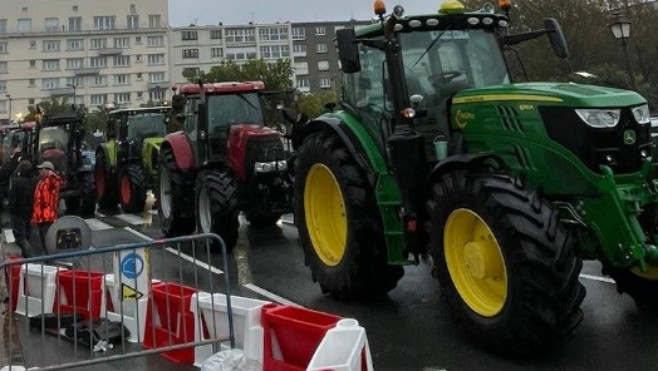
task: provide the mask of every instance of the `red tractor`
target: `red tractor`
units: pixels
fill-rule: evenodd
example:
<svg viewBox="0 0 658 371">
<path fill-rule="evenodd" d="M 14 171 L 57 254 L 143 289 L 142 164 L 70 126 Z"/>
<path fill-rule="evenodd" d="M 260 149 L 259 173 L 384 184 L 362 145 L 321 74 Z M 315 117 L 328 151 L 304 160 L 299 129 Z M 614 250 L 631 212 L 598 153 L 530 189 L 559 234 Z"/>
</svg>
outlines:
<svg viewBox="0 0 658 371">
<path fill-rule="evenodd" d="M 238 215 L 242 210 L 253 227 L 274 225 L 283 213 L 291 212 L 292 183 L 288 169 L 288 162 L 285 156 L 281 133 L 263 125 L 264 117 L 261 100 L 265 84 L 261 82 L 237 82 L 235 83 L 189 84 L 182 86 L 172 100 L 173 113 L 178 121 L 182 121 L 184 130 L 166 135 L 160 153 L 159 180 L 156 191 L 159 201 L 159 212 L 163 231 L 166 236 L 186 235 L 194 232 L 195 228 L 201 233 L 216 233 L 224 239 L 228 250 L 237 242 L 239 224 Z"/>
</svg>

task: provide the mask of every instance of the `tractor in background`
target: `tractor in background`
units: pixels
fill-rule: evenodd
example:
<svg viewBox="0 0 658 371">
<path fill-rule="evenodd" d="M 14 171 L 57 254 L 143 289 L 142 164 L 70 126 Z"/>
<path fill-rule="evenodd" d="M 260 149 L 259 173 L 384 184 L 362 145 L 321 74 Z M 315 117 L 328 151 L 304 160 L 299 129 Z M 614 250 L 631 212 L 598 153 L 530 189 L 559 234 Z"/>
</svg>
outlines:
<svg viewBox="0 0 658 371">
<path fill-rule="evenodd" d="M 31 137 L 36 129 L 36 121 L 23 122 L 25 123 L 5 125 L 0 126 L 0 210 L 4 207 L 4 201 L 8 196 L 10 177 L 15 170 L 18 164 L 24 157 L 24 152 L 30 152 L 25 150 L 28 146 L 28 141 Z"/>
<path fill-rule="evenodd" d="M 505 48 L 546 35 L 557 57 L 568 58 L 569 51 L 558 22 L 546 18 L 543 29 L 517 34 L 509 32 L 511 1 L 499 1 L 498 10 L 491 5 L 469 13 L 459 1 L 443 1 L 438 13 L 407 16 L 399 5 L 387 16 L 383 1 L 377 0 L 374 9 L 380 21 L 362 28 L 337 30 L 337 43 L 343 74 L 342 108 L 311 120 L 301 128 L 295 168 L 295 218 L 307 265 L 322 291 L 343 299 L 391 291 L 404 273 L 403 266 L 420 262 L 419 256 L 431 255 L 442 295 L 461 327 L 493 348 L 513 355 L 537 353 L 562 343 L 572 335 L 584 316 L 580 307 L 586 292 L 579 279 L 583 259 L 598 259 L 615 282 L 619 291 L 629 293 L 639 305 L 658 306 L 658 182 L 653 176 L 650 114 L 646 99 L 635 92 L 598 86 L 554 82 L 514 83 L 503 52 Z"/>
<path fill-rule="evenodd" d="M 204 233 L 216 233 L 223 238 L 229 250 L 236 244 L 239 224 L 238 215 L 243 210 L 251 225 L 257 227 L 274 225 L 283 214 L 291 211 L 292 185 L 285 156 L 281 134 L 277 131 L 264 126 L 264 119 L 260 96 L 266 86 L 261 82 L 234 82 L 236 83 L 188 84 L 182 86 L 172 100 L 173 112 L 183 124 L 184 130 L 167 135 L 160 151 L 159 188 L 156 194 L 159 200 L 159 214 L 165 236 L 175 236 L 193 233 L 195 229 Z"/>
<path fill-rule="evenodd" d="M 109 111 L 107 135 L 107 141 L 99 145 L 96 151 L 95 176 L 98 204 L 100 209 L 114 209 L 119 203 L 124 213 L 134 213 L 144 211 L 148 189 L 152 188 L 157 174 L 158 159 L 160 147 L 167 132 L 168 123 L 170 119 L 171 107 L 149 107 L 147 108 L 122 109 Z"/>
</svg>

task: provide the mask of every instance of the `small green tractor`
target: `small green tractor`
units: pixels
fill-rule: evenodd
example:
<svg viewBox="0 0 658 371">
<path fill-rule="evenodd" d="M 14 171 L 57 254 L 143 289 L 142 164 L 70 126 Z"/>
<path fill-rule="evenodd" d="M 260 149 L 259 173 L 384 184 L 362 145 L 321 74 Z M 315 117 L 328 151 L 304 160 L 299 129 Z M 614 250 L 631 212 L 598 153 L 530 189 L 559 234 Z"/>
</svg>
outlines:
<svg viewBox="0 0 658 371">
<path fill-rule="evenodd" d="M 514 354 L 535 353 L 567 340 L 584 317 L 580 307 L 586 292 L 579 279 L 583 259 L 599 259 L 606 273 L 615 280 L 619 291 L 628 293 L 640 304 L 658 305 L 657 188 L 652 169 L 652 145 L 647 101 L 635 92 L 596 86 L 567 83 L 513 83 L 504 52 L 505 48 L 546 34 L 557 57 L 568 58 L 568 48 L 559 24 L 551 18 L 544 21 L 544 29 L 514 35 L 508 30 L 510 1 L 499 2 L 500 13 L 491 5 L 469 13 L 459 1 L 444 1 L 438 13 L 407 17 L 399 6 L 386 18 L 384 4 L 378 0 L 374 6 L 381 22 L 355 29 L 338 30 L 337 41 L 343 73 L 342 109 L 327 113 L 303 125 L 295 168 L 295 216 L 305 260 L 322 291 L 340 299 L 391 291 L 403 274 L 403 266 L 419 262 L 426 253 L 431 256 L 444 299 L 463 328 L 496 349 Z"/>
<path fill-rule="evenodd" d="M 147 108 L 120 109 L 109 112 L 109 117 L 107 133 L 107 141 L 99 146 L 96 152 L 95 175 L 98 204 L 100 209 L 111 209 L 120 204 L 123 212 L 130 213 L 140 212 L 144 210 L 147 196 L 147 190 L 152 187 L 157 171 L 158 159 L 160 147 L 167 132 L 167 128 L 170 117 L 170 107 L 149 107 Z"/>
</svg>

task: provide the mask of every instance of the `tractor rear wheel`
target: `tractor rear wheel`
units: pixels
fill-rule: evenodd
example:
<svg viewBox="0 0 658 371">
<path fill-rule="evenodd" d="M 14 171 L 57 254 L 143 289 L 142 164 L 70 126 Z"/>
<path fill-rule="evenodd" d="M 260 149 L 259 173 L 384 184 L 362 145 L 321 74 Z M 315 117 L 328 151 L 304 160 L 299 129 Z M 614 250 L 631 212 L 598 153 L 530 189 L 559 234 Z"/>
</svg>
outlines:
<svg viewBox="0 0 658 371">
<path fill-rule="evenodd" d="M 447 302 L 457 321 L 462 322 L 469 333 L 493 348 L 514 355 L 531 354 L 559 344 L 569 338 L 583 318 L 580 306 L 586 291 L 578 279 L 583 262 L 574 255 L 575 238 L 559 223 L 557 211 L 537 193 L 528 191 L 516 180 L 503 175 L 472 175 L 465 172 L 455 172 L 444 175 L 432 188 L 432 197 L 428 202 L 430 246 L 434 263 L 434 274 L 440 282 L 442 296 Z"/>
<path fill-rule="evenodd" d="M 157 198 L 158 212 L 163 232 L 168 237 L 172 237 L 188 235 L 194 232 L 195 225 L 194 224 L 193 199 L 190 195 L 190 188 L 193 183 L 189 178 L 189 175 L 180 170 L 176 165 L 173 152 L 170 148 L 166 147 L 160 153 L 160 163 L 158 167 L 159 173 L 156 182 L 156 191 L 155 195 Z"/>
<path fill-rule="evenodd" d="M 95 182 L 96 196 L 98 203 L 100 209 L 115 209 L 119 202 L 118 198 L 116 181 L 109 171 L 106 163 L 106 159 L 104 153 L 100 153 L 96 155 L 95 172 Z"/>
<path fill-rule="evenodd" d="M 602 272 L 615 280 L 618 293 L 626 293 L 634 299 L 638 307 L 654 309 L 658 309 L 658 266 L 648 264 L 646 273 L 636 268 L 631 270 L 618 268 L 604 263 Z"/>
<path fill-rule="evenodd" d="M 124 166 L 123 166 L 119 173 L 119 198 L 123 212 L 128 213 L 139 213 L 143 211 L 145 206 L 147 187 L 146 174 L 143 168 L 137 164 L 129 164 Z"/>
<path fill-rule="evenodd" d="M 226 246 L 227 251 L 231 251 L 237 242 L 239 231 L 239 221 L 238 217 L 239 213 L 237 188 L 233 177 L 226 173 L 214 171 L 206 171 L 199 174 L 196 184 L 197 216 L 197 227 L 199 232 L 204 233 L 214 233 L 219 235 L 223 240 Z"/>
<path fill-rule="evenodd" d="M 388 264 L 382 224 L 374 193 L 364 172 L 360 169 L 342 141 L 336 136 L 329 133 L 317 133 L 307 136 L 300 148 L 295 169 L 295 210 L 296 222 L 305 256 L 305 264 L 311 268 L 313 280 L 318 282 L 322 290 L 340 299 L 382 295 L 393 289 L 403 274 L 403 267 Z"/>
</svg>

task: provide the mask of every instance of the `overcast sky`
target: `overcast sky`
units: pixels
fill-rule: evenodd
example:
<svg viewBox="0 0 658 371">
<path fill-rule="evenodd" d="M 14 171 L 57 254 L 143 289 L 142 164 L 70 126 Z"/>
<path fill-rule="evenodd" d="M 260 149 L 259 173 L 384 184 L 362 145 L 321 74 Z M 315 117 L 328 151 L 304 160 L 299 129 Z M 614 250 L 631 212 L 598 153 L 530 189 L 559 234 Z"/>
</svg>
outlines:
<svg viewBox="0 0 658 371">
<path fill-rule="evenodd" d="M 172 26 L 184 26 L 194 23 L 201 25 L 217 24 L 221 22 L 225 24 L 244 24 L 252 21 L 256 23 L 268 23 L 290 21 L 344 21 L 353 18 L 361 20 L 368 19 L 372 16 L 372 0 L 169 0 L 170 6 L 170 21 Z M 395 5 L 402 5 L 408 14 L 423 14 L 436 12 L 442 0 L 386 0 L 387 10 L 391 12 Z"/>
</svg>

